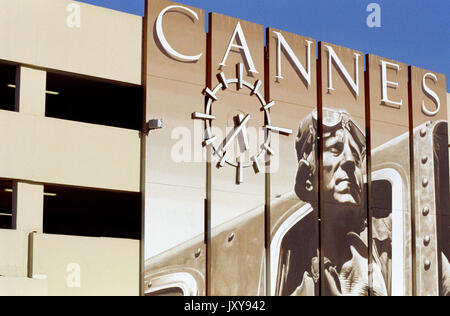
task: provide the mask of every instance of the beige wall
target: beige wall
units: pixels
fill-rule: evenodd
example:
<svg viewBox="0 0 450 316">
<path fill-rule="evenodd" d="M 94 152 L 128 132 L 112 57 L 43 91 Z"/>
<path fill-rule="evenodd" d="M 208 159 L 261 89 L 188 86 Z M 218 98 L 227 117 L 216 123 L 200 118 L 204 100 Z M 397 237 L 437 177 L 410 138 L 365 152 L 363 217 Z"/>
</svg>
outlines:
<svg viewBox="0 0 450 316">
<path fill-rule="evenodd" d="M 64 185 L 136 192 L 140 192 L 140 143 L 139 132 L 130 130 L 95 125 L 43 117 L 0 110 L 0 142 L 3 148 L 0 152 L 0 178 Z"/>
<path fill-rule="evenodd" d="M 120 191 L 140 192 L 140 137 L 138 131 L 82 123 L 44 117 L 46 70 L 56 70 L 133 84 L 141 84 L 142 21 L 141 17 L 73 1 L 63 0 L 0 0 L 0 60 L 19 63 L 16 96 L 16 112 L 0 111 L 0 141 L 2 145 L 0 152 L 0 178 L 14 180 L 13 226 L 15 230 L 0 230 L 0 295 L 139 295 L 139 241 L 110 239 L 36 235 L 32 244 L 28 238 L 30 231 L 42 232 L 43 204 L 43 184 L 52 184 Z M 67 20 L 71 16 L 70 5 L 80 8 L 80 26 L 69 27 Z M 81 285 L 73 287 L 73 272 L 67 269 L 75 264 L 80 267 Z"/>
<path fill-rule="evenodd" d="M 27 260 L 28 256 L 27 247 L 24 247 L 28 242 L 27 234 L 18 232 L 13 230 L 0 230 L 0 276 L 19 277 L 23 277 L 27 276 Z"/>
<path fill-rule="evenodd" d="M 27 277 L 28 271 L 28 234 L 23 232 L 4 230 L 0 230 L 0 296 L 40 296 L 49 294 L 48 293 L 46 280 L 35 280 Z"/>
<path fill-rule="evenodd" d="M 205 164 L 201 158 L 195 162 L 187 160 L 181 163 L 174 160 L 174 150 L 179 142 L 180 127 L 186 128 L 192 137 L 193 153 L 203 155 L 201 142 L 204 122 L 192 120 L 192 113 L 204 111 L 204 98 L 201 92 L 205 86 L 206 56 L 205 11 L 191 7 L 198 15 L 199 20 L 195 22 L 181 12 L 171 12 L 164 16 L 164 31 L 168 41 L 175 47 L 182 48 L 183 54 L 192 55 L 203 54 L 199 61 L 191 63 L 182 63 L 169 57 L 158 47 L 159 41 L 153 31 L 159 12 L 174 3 L 164 0 L 149 0 L 146 46 L 147 44 L 147 54 L 146 83 L 144 88 L 147 94 L 146 109 L 147 120 L 161 117 L 164 121 L 164 128 L 149 134 L 146 141 L 145 199 L 146 217 L 145 230 L 150 233 L 145 238 L 145 259 L 163 252 L 199 235 L 204 233 L 204 204 L 206 185 Z"/>
<path fill-rule="evenodd" d="M 135 296 L 139 295 L 139 241 L 104 238 L 92 238 L 36 234 L 29 240 L 27 233 L 15 231 L 0 230 L 0 291 L 0 296 L 17 295 L 72 295 L 118 295 Z M 29 243 L 29 247 L 23 246 Z"/>
<path fill-rule="evenodd" d="M 0 59 L 44 68 L 53 69 L 136 84 L 141 84 L 142 24 L 141 17 L 78 2 L 65 0 L 0 0 Z M 67 6 L 72 3 L 78 5 L 81 9 L 81 20 L 80 27 L 69 28 L 66 22 L 72 12 L 67 11 Z"/>
<path fill-rule="evenodd" d="M 139 295 L 139 268 L 140 262 L 139 241 L 104 238 L 92 238 L 34 234 L 33 238 L 31 270 L 32 269 L 32 278 L 46 281 L 48 285 L 48 294 L 61 296 L 94 295 L 135 296 Z"/>
<path fill-rule="evenodd" d="M 48 296 L 48 283 L 44 280 L 36 280 L 28 278 L 18 277 L 0 277 L 0 296 Z"/>
</svg>

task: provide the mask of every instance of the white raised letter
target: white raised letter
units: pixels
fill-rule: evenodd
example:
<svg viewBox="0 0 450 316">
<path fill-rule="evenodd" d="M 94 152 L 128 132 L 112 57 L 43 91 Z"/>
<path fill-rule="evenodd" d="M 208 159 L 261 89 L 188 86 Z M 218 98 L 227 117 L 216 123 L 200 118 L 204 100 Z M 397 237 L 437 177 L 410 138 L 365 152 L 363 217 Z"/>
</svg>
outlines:
<svg viewBox="0 0 450 316">
<path fill-rule="evenodd" d="M 393 87 L 397 88 L 399 86 L 398 82 L 394 82 L 390 81 L 387 80 L 387 70 L 389 65 L 389 68 L 397 70 L 397 74 L 401 67 L 397 64 L 392 63 L 382 60 L 381 59 L 382 69 L 382 100 L 380 100 L 386 104 L 392 104 L 397 106 L 400 108 L 403 104 L 403 99 L 399 102 L 397 102 L 389 100 L 387 91 L 388 87 Z"/>
<path fill-rule="evenodd" d="M 201 58 L 203 54 L 201 54 L 194 56 L 187 56 L 175 51 L 166 39 L 163 30 L 162 21 L 163 23 L 163 16 L 169 11 L 173 9 L 179 9 L 184 10 L 191 14 L 197 20 L 199 20 L 198 14 L 194 11 L 186 7 L 177 5 L 167 7 L 161 11 L 156 21 L 156 31 L 158 39 L 163 47 L 170 56 L 181 61 L 186 62 L 190 62 L 197 61 Z"/>
<path fill-rule="evenodd" d="M 435 82 L 437 83 L 438 80 L 436 75 L 432 73 L 426 73 L 423 78 L 423 88 L 428 96 L 429 96 L 434 99 L 434 100 L 436 104 L 436 110 L 434 111 L 430 111 L 425 104 L 425 102 L 423 99 L 422 103 L 422 110 L 425 115 L 429 116 L 433 116 L 437 115 L 440 110 L 440 100 L 437 94 L 428 87 L 426 83 L 426 78 L 429 77 Z"/>
<path fill-rule="evenodd" d="M 360 54 L 354 53 L 355 57 L 355 82 L 352 78 L 337 55 L 334 50 L 331 46 L 325 45 L 328 50 L 328 54 L 329 58 L 328 63 L 328 72 L 329 70 L 328 76 L 329 80 L 328 91 L 336 90 L 333 88 L 332 71 L 332 60 L 334 60 L 336 64 L 343 74 L 345 78 L 350 85 L 352 89 L 353 89 L 357 96 L 359 96 L 359 58 Z"/>
<path fill-rule="evenodd" d="M 219 65 L 223 67 L 226 66 L 226 61 L 231 50 L 231 48 L 237 48 L 241 50 L 243 50 L 247 63 L 249 67 L 249 71 L 253 73 L 259 73 L 256 69 L 248 47 L 246 39 L 241 26 L 240 22 L 238 22 L 226 52 L 222 61 Z M 239 40 L 239 44 L 234 44 L 235 40 Z"/>
<path fill-rule="evenodd" d="M 281 51 L 282 47 L 283 47 L 288 56 L 294 64 L 298 71 L 302 74 L 303 78 L 307 81 L 309 87 L 311 83 L 311 44 L 314 42 L 306 40 L 308 48 L 307 57 L 307 72 L 298 59 L 289 45 L 282 34 L 279 32 L 274 31 L 278 38 L 277 45 L 277 73 L 276 78 L 280 79 L 284 79 L 282 75 L 281 64 Z"/>
</svg>

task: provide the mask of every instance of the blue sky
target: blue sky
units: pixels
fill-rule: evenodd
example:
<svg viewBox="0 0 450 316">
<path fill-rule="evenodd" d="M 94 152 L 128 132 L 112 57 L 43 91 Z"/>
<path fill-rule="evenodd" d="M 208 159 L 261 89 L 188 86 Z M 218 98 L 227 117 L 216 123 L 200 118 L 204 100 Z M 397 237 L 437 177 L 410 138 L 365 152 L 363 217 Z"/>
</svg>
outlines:
<svg viewBox="0 0 450 316">
<path fill-rule="evenodd" d="M 445 74 L 447 78 L 447 86 L 450 87 L 450 0 L 288 0 L 179 0 L 178 2 L 204 9 L 208 12 L 212 11 L 298 34 L 312 37 L 319 41 L 324 41 L 370 53 Z M 139 15 L 144 15 L 144 0 L 80 0 L 84 2 L 94 4 Z M 382 28 L 369 28 L 366 24 L 367 17 L 370 13 L 366 12 L 367 5 L 374 2 L 381 6 Z"/>
<path fill-rule="evenodd" d="M 78 1 L 105 7 L 129 13 L 143 16 L 145 9 L 145 0 L 76 0 Z"/>
</svg>

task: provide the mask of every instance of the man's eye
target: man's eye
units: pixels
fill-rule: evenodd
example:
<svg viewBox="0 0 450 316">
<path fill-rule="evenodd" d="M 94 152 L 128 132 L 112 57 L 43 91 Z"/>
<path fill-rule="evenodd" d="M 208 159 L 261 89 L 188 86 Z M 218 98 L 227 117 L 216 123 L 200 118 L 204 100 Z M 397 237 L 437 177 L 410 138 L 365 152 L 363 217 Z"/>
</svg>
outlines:
<svg viewBox="0 0 450 316">
<path fill-rule="evenodd" d="M 357 151 L 353 150 L 352 153 L 353 151 L 354 160 L 355 158 L 355 162 L 360 168 L 362 161 L 361 157 Z"/>
<path fill-rule="evenodd" d="M 339 155 L 343 150 L 343 146 L 342 146 L 338 144 L 330 148 L 330 152 L 334 154 Z"/>
<path fill-rule="evenodd" d="M 340 151 L 336 148 L 331 148 L 330 152 L 334 154 L 339 154 Z"/>
</svg>

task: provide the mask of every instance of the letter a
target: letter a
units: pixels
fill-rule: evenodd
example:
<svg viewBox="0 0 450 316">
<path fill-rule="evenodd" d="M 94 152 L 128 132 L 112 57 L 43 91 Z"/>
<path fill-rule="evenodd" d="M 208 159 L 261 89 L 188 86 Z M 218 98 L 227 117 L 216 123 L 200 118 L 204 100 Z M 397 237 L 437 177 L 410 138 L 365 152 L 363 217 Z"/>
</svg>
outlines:
<svg viewBox="0 0 450 316">
<path fill-rule="evenodd" d="M 249 67 L 249 71 L 253 73 L 259 73 L 256 69 L 248 47 L 246 39 L 241 26 L 240 22 L 238 22 L 226 52 L 222 61 L 219 65 L 223 67 L 226 66 L 226 61 L 231 50 L 231 48 L 237 48 L 243 51 L 246 60 Z M 238 44 L 234 44 L 236 40 L 240 40 Z"/>
</svg>

